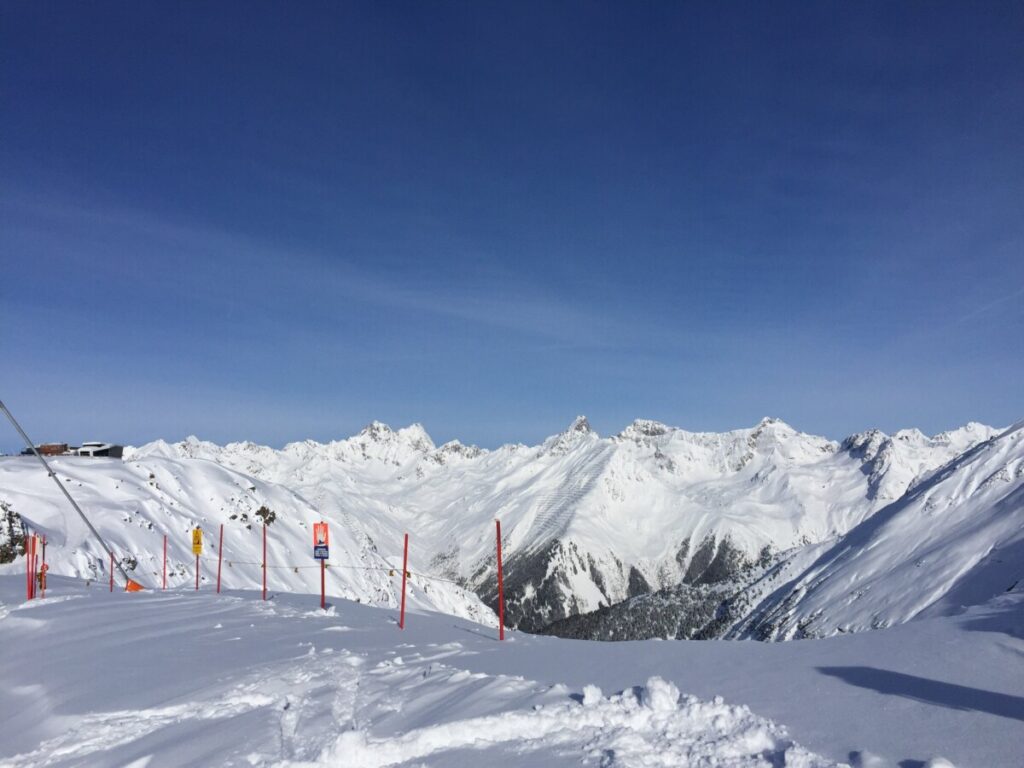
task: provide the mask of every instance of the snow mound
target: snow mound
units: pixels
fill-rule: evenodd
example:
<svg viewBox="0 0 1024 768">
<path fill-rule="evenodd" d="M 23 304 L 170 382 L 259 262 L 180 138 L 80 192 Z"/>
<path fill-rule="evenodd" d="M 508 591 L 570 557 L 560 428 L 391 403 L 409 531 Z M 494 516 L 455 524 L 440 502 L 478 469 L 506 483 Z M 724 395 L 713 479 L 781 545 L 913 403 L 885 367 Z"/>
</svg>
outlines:
<svg viewBox="0 0 1024 768">
<path fill-rule="evenodd" d="M 609 766 L 756 766 L 779 765 L 803 767 L 834 765 L 793 743 L 782 728 L 740 706 L 725 705 L 720 698 L 708 703 L 691 696 L 681 697 L 675 684 L 653 676 L 638 693 L 633 689 L 602 699 L 597 688 L 588 685 L 581 704 L 574 701 L 433 725 L 382 738 L 373 738 L 364 730 L 345 731 L 312 765 L 345 765 L 354 768 L 376 768 L 404 764 L 463 749 L 485 750 L 504 749 L 523 756 L 540 751 L 551 755 L 582 754 Z"/>
</svg>

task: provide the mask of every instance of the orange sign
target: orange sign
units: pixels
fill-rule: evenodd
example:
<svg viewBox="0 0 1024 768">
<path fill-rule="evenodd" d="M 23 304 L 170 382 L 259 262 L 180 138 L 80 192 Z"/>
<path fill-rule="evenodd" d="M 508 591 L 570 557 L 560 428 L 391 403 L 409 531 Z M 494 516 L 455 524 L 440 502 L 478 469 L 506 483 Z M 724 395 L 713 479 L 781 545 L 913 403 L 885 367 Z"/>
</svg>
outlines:
<svg viewBox="0 0 1024 768">
<path fill-rule="evenodd" d="M 320 522 L 313 525 L 314 540 L 313 555 L 315 559 L 323 561 L 328 559 L 329 555 L 328 542 L 328 523 Z"/>
<path fill-rule="evenodd" d="M 324 522 L 320 522 L 313 525 L 314 542 L 314 546 L 329 546 L 329 537 L 328 524 Z"/>
</svg>

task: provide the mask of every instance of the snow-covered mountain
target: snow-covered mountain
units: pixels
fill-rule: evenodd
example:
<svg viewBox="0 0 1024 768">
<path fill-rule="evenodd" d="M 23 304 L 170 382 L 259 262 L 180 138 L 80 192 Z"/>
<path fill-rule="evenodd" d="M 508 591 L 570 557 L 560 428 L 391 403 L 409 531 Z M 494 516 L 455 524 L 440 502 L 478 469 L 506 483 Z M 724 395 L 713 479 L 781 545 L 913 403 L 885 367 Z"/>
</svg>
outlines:
<svg viewBox="0 0 1024 768">
<path fill-rule="evenodd" d="M 919 477 L 898 499 L 862 521 L 845 535 L 790 550 L 738 569 L 729 578 L 710 583 L 682 583 L 550 625 L 545 631 L 563 636 L 608 639 L 743 637 L 774 639 L 817 637 L 889 626 L 920 617 L 955 614 L 968 607 L 983 604 L 1024 582 L 1024 426 L 1023 422 L 961 454 L 938 469 Z M 865 467 L 872 488 L 891 483 L 893 475 L 878 474 L 877 467 L 906 469 L 907 459 L 899 456 L 893 442 L 869 433 L 846 441 L 843 445 L 877 464 Z M 918 434 L 905 441 L 917 447 L 935 443 L 962 446 L 955 436 L 946 435 L 930 440 Z"/>
<path fill-rule="evenodd" d="M 299 492 L 211 461 L 173 458 L 170 452 L 153 452 L 123 460 L 70 457 L 51 458 L 49 463 L 132 576 L 149 587 L 161 586 L 164 535 L 168 541 L 168 587 L 194 584 L 196 562 L 191 550 L 191 531 L 197 526 L 204 530 L 204 550 L 200 564 L 201 588 L 211 589 L 216 579 L 219 526 L 224 525 L 223 588 L 257 588 L 262 582 L 262 525 L 267 517 L 268 583 L 269 590 L 319 592 L 319 566 L 312 558 L 312 523 L 321 519 L 315 507 Z M 0 513 L 21 518 L 19 523 L 47 537 L 47 558 L 51 573 L 106 581 L 110 573 L 109 560 L 34 457 L 7 457 L 0 461 Z M 326 577 L 327 593 L 380 606 L 397 606 L 402 560 L 382 556 L 362 527 L 337 514 L 331 518 L 330 564 Z M 415 573 L 409 581 L 411 606 L 437 610 L 496 625 L 496 618 L 472 592 L 458 585 L 426 579 Z"/>
<path fill-rule="evenodd" d="M 601 438 L 581 416 L 564 431 L 535 446 L 507 445 L 490 452 L 454 441 L 437 447 L 420 424 L 396 430 L 376 421 L 352 438 L 326 443 L 303 441 L 278 450 L 245 442 L 220 446 L 193 438 L 174 444 L 159 441 L 126 451 L 123 469 L 84 459 L 59 459 L 58 464 L 87 496 L 85 508 L 141 524 L 174 529 L 179 539 L 196 520 L 238 527 L 240 517 L 265 503 L 276 509 L 294 534 L 294 557 L 308 558 L 308 522 L 323 517 L 341 532 L 342 561 L 391 568 L 400 561 L 403 532 L 411 534 L 411 570 L 471 587 L 491 606 L 495 595 L 495 519 L 501 519 L 506 573 L 506 623 L 530 630 L 660 590 L 699 589 L 721 601 L 721 593 L 755 584 L 744 606 L 768 616 L 767 599 L 797 573 L 807 553 L 821 552 L 898 500 L 924 487 L 932 473 L 991 440 L 1001 431 L 975 423 L 931 438 L 909 429 L 890 436 L 874 430 L 837 442 L 801 433 L 779 420 L 765 419 L 752 428 L 720 433 L 696 433 L 640 419 L 613 437 Z M 32 500 L 43 496 L 54 510 L 59 500 L 38 468 L 24 459 L 0 460 L 0 499 L 38 526 Z M 349 578 L 337 568 L 338 588 L 372 602 L 394 602 L 394 578 L 379 570 Z M 423 579 L 435 607 L 464 613 L 478 609 L 460 597 L 457 585 Z M 157 553 L 149 540 L 129 544 L 150 570 Z M 309 588 L 314 570 L 282 575 Z M 744 615 L 716 625 L 716 631 L 733 628 Z M 96 568 L 96 552 L 75 567 Z"/>
<path fill-rule="evenodd" d="M 741 632 L 769 638 L 813 637 L 894 625 L 918 617 L 954 614 L 1011 590 L 1024 580 L 1024 421 L 992 440 L 979 444 L 914 486 L 909 492 L 850 531 L 835 543 L 810 548 L 780 567 L 781 572 L 798 575 L 768 595 L 741 628 Z"/>
</svg>

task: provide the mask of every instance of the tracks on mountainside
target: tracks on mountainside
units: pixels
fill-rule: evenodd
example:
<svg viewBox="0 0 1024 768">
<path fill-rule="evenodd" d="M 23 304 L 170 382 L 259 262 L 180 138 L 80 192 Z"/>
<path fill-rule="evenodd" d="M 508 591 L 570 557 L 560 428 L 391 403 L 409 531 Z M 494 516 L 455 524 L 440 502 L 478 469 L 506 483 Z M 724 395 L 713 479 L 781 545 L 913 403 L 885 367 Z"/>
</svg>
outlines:
<svg viewBox="0 0 1024 768">
<path fill-rule="evenodd" d="M 538 549 L 552 539 L 560 536 L 569 526 L 575 514 L 578 503 L 593 490 L 613 455 L 613 449 L 609 446 L 596 455 L 574 466 L 570 474 L 556 490 L 540 496 L 538 500 L 539 510 L 530 529 L 530 549 Z"/>
</svg>

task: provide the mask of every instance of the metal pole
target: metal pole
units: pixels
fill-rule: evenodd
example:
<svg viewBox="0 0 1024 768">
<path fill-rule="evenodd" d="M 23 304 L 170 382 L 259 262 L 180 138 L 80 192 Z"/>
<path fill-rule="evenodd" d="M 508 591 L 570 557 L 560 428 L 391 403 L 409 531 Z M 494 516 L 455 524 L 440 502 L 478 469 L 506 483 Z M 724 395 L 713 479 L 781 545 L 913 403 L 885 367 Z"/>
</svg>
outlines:
<svg viewBox="0 0 1024 768">
<path fill-rule="evenodd" d="M 42 561 L 41 566 L 41 575 L 40 579 L 41 597 L 45 599 L 46 579 L 46 572 L 47 568 L 46 559 L 46 537 L 44 533 L 42 537 L 42 550 L 41 557 Z"/>
<path fill-rule="evenodd" d="M 163 538 L 163 568 L 162 589 L 166 590 L 167 584 L 167 535 L 165 534 Z"/>
<path fill-rule="evenodd" d="M 52 478 L 68 501 L 79 515 L 104 550 L 109 553 L 113 561 L 113 551 L 106 543 L 71 496 L 50 466 L 37 450 L 34 443 L 30 439 L 7 407 L 0 400 L 0 408 L 15 428 L 36 457 L 42 464 L 51 478 Z M 116 566 L 127 581 L 132 581 L 119 561 Z"/>
<path fill-rule="evenodd" d="M 325 560 L 321 559 L 320 561 L 321 567 L 321 609 L 326 611 L 325 592 Z"/>
<path fill-rule="evenodd" d="M 267 563 L 266 559 L 267 555 L 267 547 L 266 536 L 267 528 L 266 523 L 264 523 L 263 530 L 263 552 L 262 575 L 262 599 L 266 601 L 267 583 Z"/>
</svg>

